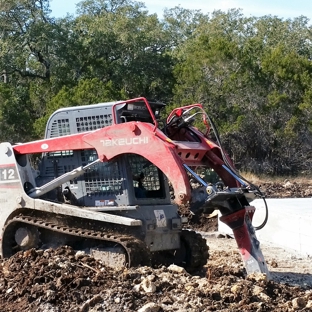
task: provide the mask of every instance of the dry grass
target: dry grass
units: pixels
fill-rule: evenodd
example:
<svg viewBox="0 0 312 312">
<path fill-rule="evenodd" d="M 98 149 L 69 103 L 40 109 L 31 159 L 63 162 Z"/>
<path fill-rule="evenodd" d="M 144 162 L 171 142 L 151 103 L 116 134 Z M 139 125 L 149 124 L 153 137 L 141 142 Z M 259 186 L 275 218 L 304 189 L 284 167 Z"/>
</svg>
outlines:
<svg viewBox="0 0 312 312">
<path fill-rule="evenodd" d="M 292 176 L 276 176 L 260 175 L 256 175 L 252 173 L 248 172 L 240 172 L 241 176 L 243 176 L 245 179 L 254 184 L 259 184 L 267 182 L 280 183 L 285 183 L 287 180 L 291 182 L 295 182 L 303 184 L 312 184 L 312 175 Z"/>
</svg>

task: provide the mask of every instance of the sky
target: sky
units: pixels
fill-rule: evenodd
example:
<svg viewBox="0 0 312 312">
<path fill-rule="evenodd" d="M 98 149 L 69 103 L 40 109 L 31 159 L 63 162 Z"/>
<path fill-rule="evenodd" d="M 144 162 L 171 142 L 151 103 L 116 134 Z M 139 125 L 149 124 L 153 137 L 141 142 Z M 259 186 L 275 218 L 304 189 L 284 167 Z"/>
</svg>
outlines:
<svg viewBox="0 0 312 312">
<path fill-rule="evenodd" d="M 215 10 L 227 11 L 233 8 L 238 9 L 242 9 L 242 13 L 247 17 L 254 16 L 274 15 L 284 19 L 292 19 L 302 15 L 308 17 L 312 23 L 312 0 L 229 0 L 145 0 L 141 0 L 145 5 L 150 14 L 155 13 L 161 18 L 163 10 L 166 8 L 172 8 L 180 5 L 182 8 L 196 10 L 200 10 L 204 13 L 211 13 Z M 52 10 L 52 16 L 57 17 L 64 17 L 67 13 L 74 14 L 76 10 L 76 4 L 80 2 L 76 0 L 50 0 L 50 7 Z"/>
</svg>

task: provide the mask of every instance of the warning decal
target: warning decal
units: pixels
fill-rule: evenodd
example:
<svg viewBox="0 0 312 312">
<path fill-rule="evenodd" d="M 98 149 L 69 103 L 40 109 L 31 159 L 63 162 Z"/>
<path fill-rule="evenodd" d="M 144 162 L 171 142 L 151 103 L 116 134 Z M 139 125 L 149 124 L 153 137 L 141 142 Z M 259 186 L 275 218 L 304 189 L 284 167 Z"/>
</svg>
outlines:
<svg viewBox="0 0 312 312">
<path fill-rule="evenodd" d="M 165 227 L 167 226 L 167 222 L 166 217 L 164 211 L 165 210 L 154 210 L 154 212 L 156 219 L 157 227 Z"/>
</svg>

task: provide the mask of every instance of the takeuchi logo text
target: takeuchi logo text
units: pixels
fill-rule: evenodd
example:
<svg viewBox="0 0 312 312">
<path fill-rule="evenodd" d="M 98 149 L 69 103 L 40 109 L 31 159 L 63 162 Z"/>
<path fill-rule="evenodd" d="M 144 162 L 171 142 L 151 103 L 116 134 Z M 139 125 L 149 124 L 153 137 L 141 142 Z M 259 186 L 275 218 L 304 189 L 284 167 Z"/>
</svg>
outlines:
<svg viewBox="0 0 312 312">
<path fill-rule="evenodd" d="M 136 137 L 134 138 L 124 138 L 112 139 L 100 140 L 100 141 L 103 145 L 104 146 L 108 147 L 109 146 L 116 146 L 131 145 L 148 144 L 148 137 Z"/>
</svg>

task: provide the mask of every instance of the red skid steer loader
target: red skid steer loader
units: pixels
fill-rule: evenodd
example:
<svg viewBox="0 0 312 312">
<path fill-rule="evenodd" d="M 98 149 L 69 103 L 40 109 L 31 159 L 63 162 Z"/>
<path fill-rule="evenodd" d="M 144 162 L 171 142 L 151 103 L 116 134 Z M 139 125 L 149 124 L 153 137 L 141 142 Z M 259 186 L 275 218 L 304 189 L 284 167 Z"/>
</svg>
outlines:
<svg viewBox="0 0 312 312">
<path fill-rule="evenodd" d="M 262 196 L 259 190 L 240 176 L 221 146 L 218 136 L 212 141 L 210 134 L 210 126 L 218 134 L 213 124 L 200 103 L 174 109 L 165 120 L 161 121 L 160 112 L 164 104 L 157 102 L 148 102 L 144 97 L 129 100 L 58 109 L 53 113 L 47 123 L 44 140 L 12 145 L 8 143 L 0 143 L 0 189 L 1 257 L 8 257 L 20 250 L 35 248 L 56 247 L 65 244 L 77 249 L 86 251 L 113 267 L 148 265 L 155 263 L 175 263 L 195 271 L 206 264 L 209 256 L 206 242 L 198 232 L 183 229 L 184 218 L 178 214 L 178 205 L 187 205 L 193 213 L 210 213 L 217 208 L 221 213 L 221 220 L 232 229 L 248 274 L 258 272 L 269 274 L 251 222 L 255 209 L 248 203 L 257 196 Z M 215 171 L 221 181 L 214 184 L 204 180 L 196 173 L 198 168 Z M 204 126 L 202 132 L 193 125 L 198 117 Z M 201 186 L 195 189 L 191 186 L 190 179 L 194 180 Z"/>
</svg>

